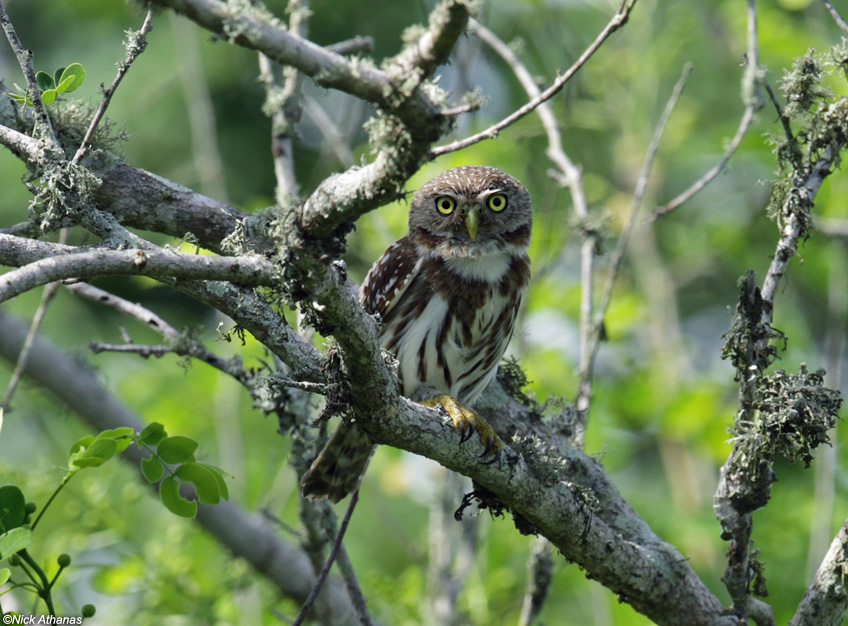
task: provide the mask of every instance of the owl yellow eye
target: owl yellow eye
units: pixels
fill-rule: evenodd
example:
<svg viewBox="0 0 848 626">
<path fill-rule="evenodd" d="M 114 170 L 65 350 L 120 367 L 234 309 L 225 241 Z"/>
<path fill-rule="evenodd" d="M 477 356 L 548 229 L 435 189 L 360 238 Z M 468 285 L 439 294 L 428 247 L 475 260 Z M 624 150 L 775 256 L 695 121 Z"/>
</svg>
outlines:
<svg viewBox="0 0 848 626">
<path fill-rule="evenodd" d="M 456 201 L 452 197 L 448 196 L 438 196 L 435 201 L 437 210 L 443 215 L 447 215 L 451 214 L 454 210 L 456 206 Z"/>
<path fill-rule="evenodd" d="M 507 196 L 501 193 L 490 195 L 487 200 L 487 205 L 492 211 L 499 212 L 505 209 L 507 205 Z"/>
</svg>

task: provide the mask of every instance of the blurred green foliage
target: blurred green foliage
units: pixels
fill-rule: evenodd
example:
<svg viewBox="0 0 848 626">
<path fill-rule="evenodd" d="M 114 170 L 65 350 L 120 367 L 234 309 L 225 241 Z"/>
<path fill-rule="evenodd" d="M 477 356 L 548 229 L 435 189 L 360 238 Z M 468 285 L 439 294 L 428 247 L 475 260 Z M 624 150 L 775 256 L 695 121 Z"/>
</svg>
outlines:
<svg viewBox="0 0 848 626">
<path fill-rule="evenodd" d="M 599 359 L 586 450 L 599 457 L 635 510 L 683 554 L 721 598 L 725 549 L 710 506 L 738 397 L 733 368 L 719 356 L 737 294 L 736 279 L 750 268 L 765 274 L 778 233 L 764 213 L 776 167 L 768 135 L 781 132 L 773 108 L 761 110 L 729 168 L 688 204 L 636 232 L 615 290 Z M 553 101 L 569 157 L 583 169 L 587 198 L 606 235 L 596 286 L 602 287 L 617 235 L 628 215 L 634 184 L 659 115 L 686 61 L 695 66 L 655 160 L 642 215 L 675 196 L 717 161 L 739 123 L 746 21 L 744 3 L 736 1 L 665 2 L 640 0 L 626 28 L 615 34 Z M 73 607 L 92 600 L 102 624 L 277 624 L 276 611 L 291 617 L 298 607 L 277 599 L 272 588 L 198 529 L 166 512 L 128 469 L 113 464 L 112 472 L 92 472 L 67 487 L 42 525 L 45 553 L 71 552 L 75 560 L 56 602 Z M 157 17 L 147 50 L 134 64 L 110 106 L 108 116 L 132 136 L 121 146 L 128 162 L 251 211 L 273 204 L 274 178 L 255 53 L 226 45 L 166 10 Z M 119 342 L 121 324 L 137 343 L 160 341 L 148 328 L 61 291 L 48 313 L 43 332 L 100 370 L 103 380 L 139 415 L 200 441 L 201 459 L 231 472 L 230 497 L 250 509 L 263 508 L 297 528 L 296 486 L 274 421 L 251 410 L 250 399 L 235 382 L 203 365 L 166 357 L 155 362 L 117 354 L 85 355 L 87 341 Z M 411 191 L 438 171 L 467 162 L 495 165 L 523 180 L 534 197 L 536 225 L 531 253 L 536 276 L 512 348 L 527 371 L 536 397 L 573 396 L 576 387 L 579 262 L 569 195 L 547 176 L 546 141 L 539 120 L 531 115 L 498 137 L 428 164 L 409 182 Z M 388 624 L 420 624 L 426 612 L 427 494 L 434 476 L 431 466 L 392 449 L 381 449 L 372 463 L 345 543 L 375 617 Z M 848 511 L 842 432 L 812 470 L 780 462 L 772 503 L 754 516 L 754 530 L 778 622 L 788 621 L 828 543 Z M 123 51 L 123 30 L 139 28 L 143 17 L 135 6 L 108 0 L 19 0 L 6 3 L 25 46 L 34 51 L 36 68 L 48 72 L 78 60 L 89 78 L 73 96 L 97 103 L 99 82 L 110 84 Z M 778 296 L 774 325 L 790 338 L 778 367 L 829 367 L 829 385 L 840 389 L 848 259 L 843 243 L 816 233 L 802 247 Z M 482 5 L 479 19 L 518 50 L 532 73 L 547 83 L 588 45 L 615 9 L 615 1 L 493 0 Z M 41 502 L 56 486 L 69 443 L 91 433 L 36 388 L 23 388 L 6 418 L 0 441 L 0 482 L 25 485 L 28 498 Z M 471 624 L 515 624 L 520 610 L 529 542 L 506 521 L 479 517 L 464 521 L 481 527 L 481 553 L 460 600 Z M 403 29 L 425 19 L 433 1 L 379 0 L 367 2 L 312 1 L 309 33 L 319 45 L 360 35 L 372 37 L 377 61 L 398 51 Z M 307 84 L 303 92 L 332 119 L 350 155 L 333 148 L 307 109 L 296 142 L 297 174 L 303 191 L 369 153 L 361 126 L 370 111 L 350 98 Z M 821 3 L 804 0 L 758 2 L 761 63 L 774 87 L 795 56 L 837 44 L 841 35 Z M 464 37 L 439 83 L 458 97 L 479 86 L 489 99 L 481 112 L 459 119 L 458 135 L 484 128 L 526 101 L 525 94 L 503 62 L 472 36 Z M 648 621 L 558 557 L 553 587 L 540 619 L 546 624 L 638 626 Z M 266 355 L 250 336 L 244 346 L 216 338 L 220 316 L 145 278 L 100 280 L 100 286 L 153 309 L 176 327 L 195 327 L 222 356 L 242 355 L 248 364 Z M 347 267 L 357 282 L 387 245 L 405 232 L 407 205 L 401 201 L 364 217 L 348 240 Z M 18 181 L 25 168 L 5 151 L 0 151 L 0 225 L 24 221 L 30 196 Z M 816 215 L 845 218 L 846 176 L 836 173 L 818 196 Z M 7 46 L 0 44 L 0 76 L 10 85 L 23 80 Z M 31 317 L 39 296 L 30 292 L 7 306 L 17 314 Z M 268 7 L 283 16 L 286 2 L 274 0 Z"/>
</svg>

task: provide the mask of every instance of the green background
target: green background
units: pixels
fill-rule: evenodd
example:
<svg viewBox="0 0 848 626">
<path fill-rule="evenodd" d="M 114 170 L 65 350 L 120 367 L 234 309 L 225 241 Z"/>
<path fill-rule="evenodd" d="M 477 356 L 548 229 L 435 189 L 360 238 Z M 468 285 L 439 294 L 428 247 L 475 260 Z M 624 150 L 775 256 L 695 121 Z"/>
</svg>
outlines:
<svg viewBox="0 0 848 626">
<path fill-rule="evenodd" d="M 690 203 L 634 234 L 612 301 L 598 368 L 585 450 L 600 458 L 630 504 L 663 538 L 677 547 L 714 592 L 727 601 L 721 581 L 725 550 L 711 506 L 719 469 L 729 450 L 727 429 L 735 410 L 738 388 L 720 351 L 737 295 L 736 279 L 750 268 L 764 276 L 779 233 L 764 213 L 776 167 L 768 136 L 780 132 L 773 107 L 762 108 L 729 168 Z M 552 103 L 571 159 L 582 168 L 590 209 L 605 231 L 604 254 L 599 258 L 597 286 L 603 286 L 615 241 L 629 213 L 633 189 L 657 120 L 686 62 L 694 68 L 660 145 L 643 208 L 645 214 L 682 191 L 720 158 L 741 117 L 740 83 L 745 49 L 745 3 L 738 1 L 670 2 L 639 0 L 628 25 L 610 39 Z M 83 472 L 65 489 L 39 531 L 38 557 L 68 552 L 75 558 L 57 598 L 63 613 L 92 601 L 99 608 L 94 624 L 278 624 L 275 610 L 292 617 L 298 607 L 277 599 L 271 587 L 192 524 L 167 513 L 129 469 L 113 462 L 108 469 Z M 272 205 L 275 185 L 256 54 L 219 41 L 166 10 L 157 17 L 147 50 L 133 65 L 107 114 L 130 138 L 120 146 L 128 162 L 249 211 Z M 122 324 L 138 344 L 161 340 L 133 321 L 61 291 L 46 315 L 44 333 L 100 371 L 103 381 L 144 418 L 200 440 L 203 459 L 231 472 L 231 497 L 249 509 L 263 509 L 297 529 L 296 485 L 275 420 L 252 410 L 249 397 L 234 381 L 203 365 L 87 352 L 87 341 L 119 342 Z M 573 397 L 576 387 L 579 250 L 569 195 L 549 177 L 545 134 L 533 114 L 492 140 L 436 160 L 410 180 L 410 191 L 443 168 L 470 163 L 494 165 L 523 180 L 534 198 L 533 283 L 511 349 L 526 369 L 536 398 Z M 423 460 L 384 447 L 372 462 L 346 543 L 374 617 L 386 624 L 419 624 L 425 617 L 428 498 L 438 474 Z M 842 433 L 833 433 L 834 444 L 811 469 L 779 463 L 772 502 L 754 515 L 754 530 L 778 623 L 789 620 L 833 534 L 848 513 Z M 48 71 L 79 61 L 89 74 L 74 97 L 97 103 L 99 83 L 112 82 L 126 29 L 139 29 L 144 15 L 137 6 L 113 0 L 19 0 L 6 3 L 24 45 L 35 52 L 36 69 Z M 842 388 L 840 348 L 845 333 L 846 251 L 843 242 L 816 233 L 802 246 L 778 295 L 774 325 L 790 337 L 778 368 L 830 367 L 829 385 Z M 478 19 L 515 48 L 533 74 L 546 85 L 590 43 L 616 9 L 614 2 L 497 0 L 483 4 Z M 35 386 L 24 385 L 0 433 L 0 482 L 20 484 L 29 498 L 42 504 L 61 478 L 68 447 L 88 430 Z M 521 536 L 509 521 L 481 515 L 465 522 L 481 527 L 480 552 L 459 602 L 470 624 L 515 624 L 520 610 L 530 538 Z M 304 92 L 334 123 L 342 145 L 334 148 L 306 109 L 296 143 L 297 177 L 305 195 L 325 177 L 370 154 L 361 124 L 371 112 L 364 104 L 305 82 Z M 373 37 L 376 62 L 399 51 L 403 29 L 426 20 L 432 1 L 311 2 L 310 38 L 323 45 L 362 35 Z M 821 2 L 758 2 L 760 61 L 775 89 L 795 56 L 836 45 L 841 35 Z M 459 120 L 457 137 L 484 128 L 527 101 L 525 94 L 504 63 L 473 36 L 465 36 L 439 84 L 457 97 L 477 87 L 489 98 L 482 111 Z M 540 620 L 549 625 L 638 625 L 650 622 L 557 556 L 554 583 Z M 264 352 L 250 337 L 245 347 L 216 339 L 221 316 L 150 280 L 122 277 L 97 284 L 151 308 L 177 327 L 199 327 L 214 351 L 257 365 Z M 348 240 L 348 274 L 358 282 L 386 246 L 405 232 L 407 204 L 396 203 L 364 217 Z M 0 226 L 23 222 L 30 197 L 19 179 L 25 168 L 6 152 L 0 152 Z M 839 171 L 826 182 L 817 200 L 816 215 L 843 217 L 848 179 Z M 0 75 L 8 84 L 24 82 L 6 43 L 0 44 Z M 40 296 L 34 291 L 5 306 L 22 317 L 31 317 Z M 286 3 L 273 0 L 267 6 L 282 17 Z M 12 368 L 0 369 L 0 388 L 4 388 Z"/>
</svg>

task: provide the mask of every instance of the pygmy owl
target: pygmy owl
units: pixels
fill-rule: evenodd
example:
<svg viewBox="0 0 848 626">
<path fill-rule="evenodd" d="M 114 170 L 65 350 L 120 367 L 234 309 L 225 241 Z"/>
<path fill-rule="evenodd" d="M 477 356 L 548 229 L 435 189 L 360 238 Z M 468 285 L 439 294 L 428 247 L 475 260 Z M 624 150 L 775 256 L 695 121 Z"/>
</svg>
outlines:
<svg viewBox="0 0 848 626">
<path fill-rule="evenodd" d="M 470 409 L 496 374 L 497 366 L 509 342 L 530 275 L 530 263 L 527 253 L 531 235 L 532 215 L 530 194 L 518 180 L 493 167 L 463 166 L 448 170 L 429 181 L 414 195 L 409 214 L 409 234 L 389 247 L 371 268 L 360 289 L 361 302 L 367 311 L 382 320 L 381 344 L 396 357 L 403 395 L 428 405 L 442 404 L 465 439 L 476 429 L 489 453 L 496 452 L 501 444 L 489 426 Z M 366 435 L 353 425 L 341 424 L 301 482 L 305 496 L 339 501 L 355 488 L 375 448 Z"/>
</svg>

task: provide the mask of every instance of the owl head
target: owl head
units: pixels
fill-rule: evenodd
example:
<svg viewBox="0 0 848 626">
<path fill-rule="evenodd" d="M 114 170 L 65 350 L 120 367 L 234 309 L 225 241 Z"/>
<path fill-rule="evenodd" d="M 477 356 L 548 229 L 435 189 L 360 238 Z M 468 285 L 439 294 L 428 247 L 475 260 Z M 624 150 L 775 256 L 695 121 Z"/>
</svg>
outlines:
<svg viewBox="0 0 848 626">
<path fill-rule="evenodd" d="M 409 215 L 410 236 L 420 250 L 433 251 L 442 256 L 479 257 L 500 252 L 524 253 L 529 245 L 532 222 L 531 196 L 519 181 L 498 169 L 484 166 L 461 166 L 447 170 L 426 183 L 414 196 Z"/>
</svg>

